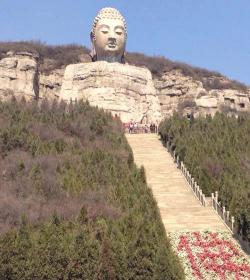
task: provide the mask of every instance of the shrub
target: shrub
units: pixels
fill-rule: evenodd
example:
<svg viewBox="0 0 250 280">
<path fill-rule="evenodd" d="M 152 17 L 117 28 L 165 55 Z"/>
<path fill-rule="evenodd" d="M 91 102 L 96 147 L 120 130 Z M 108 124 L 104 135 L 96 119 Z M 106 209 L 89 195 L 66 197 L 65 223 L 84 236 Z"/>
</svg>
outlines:
<svg viewBox="0 0 250 280">
<path fill-rule="evenodd" d="M 179 102 L 177 106 L 177 111 L 181 114 L 183 114 L 184 109 L 187 108 L 191 108 L 195 109 L 197 107 L 196 103 L 193 99 L 189 98 L 190 99 L 185 99 Z"/>
<path fill-rule="evenodd" d="M 184 279 L 183 270 L 177 258 L 173 253 L 163 227 L 157 207 L 150 190 L 146 185 L 144 169 L 137 169 L 133 161 L 132 153 L 123 134 L 121 122 L 117 119 L 113 121 L 111 115 L 99 109 L 91 107 L 86 103 L 80 102 L 65 108 L 65 104 L 44 104 L 40 107 L 35 103 L 18 103 L 14 100 L 10 103 L 0 103 L 0 119 L 7 120 L 6 125 L 0 128 L 0 149 L 1 154 L 0 169 L 0 195 L 0 279 L 145 279 L 157 279 L 159 274 L 164 279 Z M 158 263 L 159 256 L 163 258 L 164 262 Z"/>
<path fill-rule="evenodd" d="M 89 50 L 85 47 L 75 44 L 59 46 L 50 46 L 45 44 L 38 41 L 22 41 L 18 42 L 0 42 L 0 58 L 6 57 L 7 52 L 11 51 L 15 53 L 22 52 L 27 52 L 32 53 L 36 55 L 39 55 L 40 59 L 40 69 L 43 73 L 47 74 L 51 71 L 55 69 L 60 68 L 69 64 L 75 63 L 79 63 L 81 60 L 80 56 L 85 54 L 85 55 L 89 53 Z"/>
<path fill-rule="evenodd" d="M 250 240 L 250 207 L 249 203 L 250 191 L 249 163 L 250 161 L 250 144 L 249 140 L 250 122 L 250 115 L 243 115 L 236 118 L 234 115 L 230 116 L 217 112 L 213 119 L 210 117 L 200 117 L 195 119 L 191 122 L 179 115 L 175 114 L 172 118 L 168 119 L 161 123 L 160 130 L 163 139 L 170 139 L 177 152 L 188 168 L 206 195 L 211 195 L 212 192 L 219 191 L 219 198 L 222 203 L 236 218 L 237 227 L 238 231 L 242 231 L 245 238 Z"/>
</svg>

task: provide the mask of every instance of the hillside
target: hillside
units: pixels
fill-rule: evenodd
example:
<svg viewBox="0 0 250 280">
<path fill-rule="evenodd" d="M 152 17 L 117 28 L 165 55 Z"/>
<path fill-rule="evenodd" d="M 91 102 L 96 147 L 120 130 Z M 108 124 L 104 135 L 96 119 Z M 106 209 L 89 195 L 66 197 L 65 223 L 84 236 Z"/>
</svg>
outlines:
<svg viewBox="0 0 250 280">
<path fill-rule="evenodd" d="M 217 111 L 224 112 L 245 112 L 250 110 L 250 89 L 245 85 L 236 81 L 233 81 L 216 72 L 210 71 L 185 64 L 171 61 L 163 57 L 152 57 L 137 53 L 126 53 L 126 60 L 129 65 L 134 65 L 138 67 L 146 67 L 152 72 L 152 84 L 155 96 L 159 101 L 159 105 L 163 116 L 171 116 L 175 110 L 185 115 L 191 113 L 195 115 L 203 114 L 204 115 L 209 114 L 214 115 Z M 45 99 L 52 100 L 60 98 L 66 65 L 72 64 L 90 62 L 89 50 L 84 47 L 76 45 L 51 46 L 36 42 L 2 42 L 0 45 L 0 100 L 7 100 L 14 95 L 18 97 L 24 96 L 27 100 L 34 99 Z M 141 94 L 141 92 L 136 92 L 136 94 Z"/>
<path fill-rule="evenodd" d="M 145 181 L 144 168 L 137 169 L 134 163 L 132 153 L 123 134 L 120 121 L 112 118 L 110 114 L 81 102 L 66 108 L 64 103 L 59 104 L 55 102 L 50 106 L 45 100 L 38 106 L 37 102 L 27 103 L 23 98 L 20 104 L 13 99 L 11 103 L 0 103 L 0 174 L 0 187 L 1 191 L 0 204 L 1 209 L 0 214 L 0 279 L 134 279 L 183 279 L 183 270 L 177 258 L 172 251 L 161 221 L 156 203 Z"/>
<path fill-rule="evenodd" d="M 84 62 L 89 62 L 91 61 L 89 56 L 90 50 L 83 46 L 71 44 L 73 45 L 51 46 L 39 42 L 27 41 L 19 42 L 0 42 L 0 59 L 6 57 L 7 53 L 11 51 L 15 53 L 22 52 L 30 52 L 40 56 L 40 67 L 41 73 L 49 74 L 53 70 L 64 67 L 69 64 Z M 160 76 L 164 72 L 168 72 L 174 70 L 179 70 L 186 76 L 192 77 L 193 79 L 201 81 L 206 89 L 230 89 L 247 90 L 247 86 L 237 81 L 227 79 L 227 83 L 221 79 L 225 76 L 217 72 L 197 67 L 194 67 L 185 63 L 175 62 L 161 56 L 149 56 L 139 53 L 134 53 L 128 52 L 126 55 L 126 61 L 131 64 L 138 66 L 145 66 L 156 76 Z"/>
<path fill-rule="evenodd" d="M 163 138 L 171 141 L 173 149 L 176 149 L 176 152 L 184 162 L 190 172 L 207 196 L 210 196 L 212 192 L 218 191 L 221 204 L 225 206 L 235 216 L 237 227 L 237 231 L 242 233 L 245 238 L 250 242 L 250 175 L 250 147 L 249 143 L 250 123 L 250 119 L 249 115 L 242 115 L 237 118 L 233 116 L 217 113 L 213 118 L 209 117 L 201 117 L 189 120 L 177 114 L 163 122 L 160 127 L 160 132 Z"/>
</svg>

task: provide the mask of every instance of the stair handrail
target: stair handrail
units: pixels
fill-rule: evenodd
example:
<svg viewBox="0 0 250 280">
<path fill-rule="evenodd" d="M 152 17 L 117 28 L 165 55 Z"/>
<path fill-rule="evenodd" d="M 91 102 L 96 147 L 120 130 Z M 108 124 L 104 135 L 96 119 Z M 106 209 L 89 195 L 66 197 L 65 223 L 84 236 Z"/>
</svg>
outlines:
<svg viewBox="0 0 250 280">
<path fill-rule="evenodd" d="M 235 220 L 234 216 L 230 215 L 230 211 L 227 211 L 225 206 L 222 206 L 221 202 L 219 200 L 219 195 L 217 190 L 215 193 L 211 193 L 211 206 L 217 214 L 223 221 L 228 228 L 235 237 L 237 239 L 238 239 L 241 245 L 249 255 L 250 251 L 250 242 L 249 242 L 243 238 L 242 232 L 238 233 L 235 228 Z M 170 140 L 166 140 L 165 145 L 168 150 L 168 151 L 173 158 L 175 163 L 176 163 L 178 168 L 180 169 L 184 176 L 188 184 L 197 198 L 204 207 L 208 206 L 207 205 L 207 201 L 205 195 L 200 187 L 197 183 L 194 178 L 188 170 L 183 161 L 181 161 L 179 156 L 176 152 L 176 150 L 172 148 L 172 144 Z"/>
<path fill-rule="evenodd" d="M 202 190 L 190 173 L 183 162 L 184 161 L 180 161 L 180 157 L 179 156 L 176 152 L 176 150 L 172 148 L 172 143 L 168 140 L 167 140 L 165 145 L 169 152 L 173 158 L 175 163 L 176 163 L 178 168 L 181 170 L 189 185 L 197 198 L 200 202 L 202 206 L 206 207 L 206 200 L 205 196 L 202 191 Z"/>
</svg>

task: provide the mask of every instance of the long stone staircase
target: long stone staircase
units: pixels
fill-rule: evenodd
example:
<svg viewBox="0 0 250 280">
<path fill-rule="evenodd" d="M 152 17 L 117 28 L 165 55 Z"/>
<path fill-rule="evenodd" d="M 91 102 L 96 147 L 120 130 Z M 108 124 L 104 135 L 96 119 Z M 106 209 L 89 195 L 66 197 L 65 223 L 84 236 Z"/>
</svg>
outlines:
<svg viewBox="0 0 250 280">
<path fill-rule="evenodd" d="M 162 144 L 157 135 L 153 134 L 127 134 L 127 139 L 133 151 L 135 162 L 138 166 L 144 165 L 146 173 L 147 182 L 152 191 L 157 202 L 165 229 L 174 250 L 179 257 L 183 265 L 186 280 L 250 280 L 250 260 L 248 255 L 242 249 L 220 217 L 216 213 L 209 204 L 205 208 L 195 196 L 182 173 L 167 150 Z"/>
<path fill-rule="evenodd" d="M 211 207 L 203 207 L 194 195 L 185 178 L 174 162 L 171 156 L 163 146 L 156 134 L 127 134 L 127 139 L 133 151 L 135 162 L 138 166 L 144 165 L 146 172 L 147 182 L 153 193 L 158 205 L 163 223 L 167 232 L 180 230 L 187 231 L 203 231 L 207 230 L 214 231 L 228 231 L 227 227 Z"/>
</svg>

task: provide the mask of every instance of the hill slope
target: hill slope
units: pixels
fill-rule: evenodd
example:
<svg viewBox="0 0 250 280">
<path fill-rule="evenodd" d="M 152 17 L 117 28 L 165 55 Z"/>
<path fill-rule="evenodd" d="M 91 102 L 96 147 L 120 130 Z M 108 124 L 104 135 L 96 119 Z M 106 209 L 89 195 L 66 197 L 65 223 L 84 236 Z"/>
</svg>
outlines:
<svg viewBox="0 0 250 280">
<path fill-rule="evenodd" d="M 54 103 L 50 106 L 45 101 L 38 107 L 37 103 L 27 103 L 23 100 L 21 104 L 15 103 L 0 103 L 0 174 L 0 188 L 1 192 L 0 205 L 0 252 L 0 279 L 140 279 L 183 279 L 183 271 L 177 258 L 172 251 L 164 230 L 155 201 L 145 182 L 144 170 L 135 168 L 131 151 L 121 130 L 121 122 L 112 119 L 111 115 L 83 103 L 69 106 L 65 112 L 65 105 Z"/>
<path fill-rule="evenodd" d="M 41 73 L 49 74 L 53 70 L 64 67 L 69 64 L 84 62 L 90 62 L 91 60 L 89 55 L 90 51 L 89 49 L 83 46 L 73 44 L 69 45 L 53 46 L 47 45 L 39 42 L 29 41 L 23 41 L 19 42 L 0 42 L 0 59 L 6 57 L 8 52 L 18 53 L 19 52 L 30 52 L 40 56 L 40 65 Z M 226 79 L 228 82 L 222 81 L 223 75 L 214 71 L 210 71 L 206 69 L 192 66 L 185 63 L 175 62 L 161 56 L 148 56 L 141 53 L 134 53 L 128 52 L 126 55 L 126 61 L 130 64 L 138 66 L 145 66 L 151 71 L 153 75 L 161 76 L 163 72 L 168 72 L 174 70 L 179 70 L 186 76 L 191 77 L 202 82 L 207 89 L 234 89 L 245 90 L 247 89 L 246 85 L 237 81 Z"/>
<path fill-rule="evenodd" d="M 243 84 L 229 79 L 218 73 L 195 67 L 182 63 L 173 62 L 163 57 L 152 57 L 137 53 L 127 53 L 126 59 L 129 64 L 141 67 L 147 67 L 153 75 L 153 83 L 159 102 L 163 116 L 172 115 L 174 111 L 178 111 L 184 114 L 188 113 L 199 114 L 215 114 L 216 111 L 225 111 L 238 112 L 250 110 L 250 89 Z M 4 100 L 11 96 L 15 95 L 24 96 L 29 99 L 35 98 L 38 99 L 57 99 L 60 97 L 64 74 L 66 66 L 70 64 L 90 62 L 89 51 L 86 47 L 75 45 L 51 46 L 34 42 L 2 42 L 0 45 L 0 99 Z"/>
</svg>

